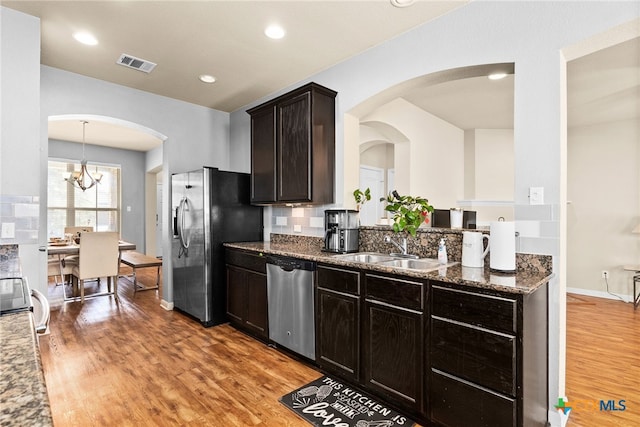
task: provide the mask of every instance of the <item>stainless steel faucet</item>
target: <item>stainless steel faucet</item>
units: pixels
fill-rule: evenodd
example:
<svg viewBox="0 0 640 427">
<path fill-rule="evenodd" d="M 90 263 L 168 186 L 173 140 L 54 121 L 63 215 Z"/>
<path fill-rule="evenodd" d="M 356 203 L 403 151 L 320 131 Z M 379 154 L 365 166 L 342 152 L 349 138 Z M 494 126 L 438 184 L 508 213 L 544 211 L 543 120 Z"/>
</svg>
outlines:
<svg viewBox="0 0 640 427">
<path fill-rule="evenodd" d="M 399 249 L 401 253 L 391 253 L 390 256 L 395 256 L 407 258 L 418 258 L 418 255 L 408 254 L 407 249 L 407 239 L 403 237 L 400 244 L 387 235 L 383 238 L 386 243 L 391 243 Z"/>
</svg>

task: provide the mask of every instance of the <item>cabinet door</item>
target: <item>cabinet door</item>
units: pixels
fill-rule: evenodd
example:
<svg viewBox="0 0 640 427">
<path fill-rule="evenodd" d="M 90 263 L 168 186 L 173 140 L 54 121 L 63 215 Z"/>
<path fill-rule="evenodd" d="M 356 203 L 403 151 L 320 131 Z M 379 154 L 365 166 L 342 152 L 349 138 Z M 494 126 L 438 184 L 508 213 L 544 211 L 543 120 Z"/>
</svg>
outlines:
<svg viewBox="0 0 640 427">
<path fill-rule="evenodd" d="M 292 201 L 312 201 L 310 172 L 311 174 L 311 135 L 310 120 L 311 98 L 310 92 L 306 92 L 278 104 L 278 138 L 277 149 L 278 177 L 277 181 L 278 191 L 277 196 L 278 200 L 283 202 Z"/>
<path fill-rule="evenodd" d="M 423 400 L 423 315 L 416 311 L 392 306 L 388 304 L 365 300 L 365 326 L 363 335 L 363 347 L 365 386 L 371 390 L 388 398 L 405 407 L 421 412 Z"/>
<path fill-rule="evenodd" d="M 318 313 L 317 317 L 318 333 L 318 362 L 320 366 L 348 380 L 358 381 L 359 375 L 359 355 L 360 351 L 359 340 L 359 298 L 355 296 L 318 288 Z"/>
<path fill-rule="evenodd" d="M 275 106 L 268 106 L 263 109 L 255 112 L 251 115 L 251 203 L 267 203 L 276 201 L 276 111 Z"/>
<path fill-rule="evenodd" d="M 268 316 L 267 293 L 267 283 L 266 274 L 263 274 L 246 270 L 246 283 L 247 287 L 246 294 L 246 308 L 245 325 L 252 330 L 259 336 L 264 338 L 268 338 Z"/>
<path fill-rule="evenodd" d="M 245 315 L 246 284 L 244 270 L 231 266 L 227 265 L 227 314 L 229 317 L 231 322 L 240 324 L 243 323 Z"/>
<path fill-rule="evenodd" d="M 517 421 L 517 409 L 516 400 L 481 388 L 472 383 L 460 379 L 434 369 L 431 373 L 430 386 L 430 419 L 441 425 L 455 427 L 512 427 L 520 425 Z"/>
<path fill-rule="evenodd" d="M 492 390 L 514 397 L 516 393 L 516 336 L 480 328 L 441 318 L 431 317 L 431 366 L 438 369 Z"/>
</svg>

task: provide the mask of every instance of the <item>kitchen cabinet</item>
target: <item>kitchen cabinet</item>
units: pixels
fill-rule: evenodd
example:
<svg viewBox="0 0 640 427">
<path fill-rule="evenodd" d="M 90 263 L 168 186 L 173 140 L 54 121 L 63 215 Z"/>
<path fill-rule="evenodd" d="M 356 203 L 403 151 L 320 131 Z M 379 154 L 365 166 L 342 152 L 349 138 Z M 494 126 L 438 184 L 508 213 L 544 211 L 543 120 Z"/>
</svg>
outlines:
<svg viewBox="0 0 640 427">
<path fill-rule="evenodd" d="M 268 317 L 267 294 L 266 262 L 265 257 L 258 254 L 226 248 L 227 291 L 227 314 L 231 324 L 263 340 L 268 340 Z"/>
<path fill-rule="evenodd" d="M 360 272 L 342 268 L 318 265 L 316 275 L 316 303 L 316 343 L 319 366 L 329 372 L 344 379 L 359 382 L 360 371 Z"/>
<path fill-rule="evenodd" d="M 335 100 L 336 92 L 314 83 L 308 84 L 247 111 L 251 116 L 251 203 L 256 204 L 270 204 L 303 203 L 326 204 L 333 203 L 335 164 Z"/>
<path fill-rule="evenodd" d="M 444 283 L 432 282 L 429 325 L 428 398 L 429 418 L 445 426 L 463 427 L 545 425 L 547 418 L 546 407 L 548 402 L 546 377 L 547 367 L 547 298 L 546 285 L 529 295 L 512 294 L 489 291 L 470 291 L 455 289 Z M 454 410 L 463 407 L 464 411 Z"/>
<path fill-rule="evenodd" d="M 396 404 L 414 413 L 422 413 L 423 407 L 424 335 L 423 331 L 426 290 L 426 284 L 418 281 L 365 273 L 364 318 L 362 334 L 363 346 L 362 357 L 363 363 L 364 387 Z"/>
</svg>

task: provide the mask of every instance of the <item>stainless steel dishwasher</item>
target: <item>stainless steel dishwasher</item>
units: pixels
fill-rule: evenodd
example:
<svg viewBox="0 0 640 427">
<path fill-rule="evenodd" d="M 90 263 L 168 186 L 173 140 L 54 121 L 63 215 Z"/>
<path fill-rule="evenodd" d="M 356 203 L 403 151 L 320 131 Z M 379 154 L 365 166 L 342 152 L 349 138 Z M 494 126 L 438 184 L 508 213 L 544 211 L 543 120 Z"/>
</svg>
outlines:
<svg viewBox="0 0 640 427">
<path fill-rule="evenodd" d="M 315 361 L 314 294 L 314 272 L 316 268 L 316 262 L 276 256 L 267 256 L 267 282 L 268 302 L 269 336 L 270 340 L 286 348 Z"/>
</svg>

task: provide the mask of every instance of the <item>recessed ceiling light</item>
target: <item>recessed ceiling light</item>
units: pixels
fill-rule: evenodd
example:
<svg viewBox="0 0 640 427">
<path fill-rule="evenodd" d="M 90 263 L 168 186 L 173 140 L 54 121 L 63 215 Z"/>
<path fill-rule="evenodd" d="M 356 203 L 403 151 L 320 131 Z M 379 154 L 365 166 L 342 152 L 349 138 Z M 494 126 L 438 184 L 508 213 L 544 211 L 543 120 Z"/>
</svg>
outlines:
<svg viewBox="0 0 640 427">
<path fill-rule="evenodd" d="M 264 32 L 267 37 L 274 39 L 279 39 L 283 38 L 285 34 L 285 30 L 280 26 L 274 24 L 267 27 Z"/>
<path fill-rule="evenodd" d="M 488 75 L 488 78 L 492 80 L 499 80 L 505 78 L 507 75 L 507 73 L 499 72 L 495 73 L 493 73 Z"/>
<path fill-rule="evenodd" d="M 87 32 L 77 32 L 73 34 L 73 37 L 79 42 L 86 45 L 92 45 L 90 46 L 96 45 L 98 44 L 98 40 L 91 34 Z"/>
<path fill-rule="evenodd" d="M 410 6 L 414 4 L 415 0 L 390 0 L 390 3 L 394 6 L 400 8 L 402 8 Z"/>
<path fill-rule="evenodd" d="M 203 74 L 199 76 L 199 80 L 205 83 L 214 83 L 216 80 L 214 76 L 206 74 Z"/>
</svg>

